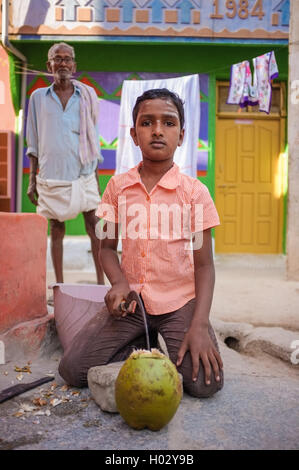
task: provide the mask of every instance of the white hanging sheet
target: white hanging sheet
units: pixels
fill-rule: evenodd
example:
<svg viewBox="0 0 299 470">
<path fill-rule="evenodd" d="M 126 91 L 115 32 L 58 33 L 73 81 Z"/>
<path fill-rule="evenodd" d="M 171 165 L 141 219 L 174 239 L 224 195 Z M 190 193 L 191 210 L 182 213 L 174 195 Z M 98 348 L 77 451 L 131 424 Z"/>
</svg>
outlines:
<svg viewBox="0 0 299 470">
<path fill-rule="evenodd" d="M 141 161 L 142 157 L 140 149 L 134 143 L 130 135 L 130 128 L 133 127 L 132 112 L 134 106 L 137 98 L 147 90 L 157 88 L 166 88 L 171 91 L 177 93 L 184 103 L 185 119 L 185 134 L 183 144 L 175 150 L 174 161 L 179 167 L 182 173 L 186 174 L 193 177 L 197 177 L 198 140 L 199 136 L 200 114 L 200 99 L 199 78 L 197 74 L 188 76 L 166 79 L 144 80 L 125 80 L 123 83 L 120 108 L 118 138 L 118 144 L 116 156 L 116 169 L 115 174 L 123 173 L 135 166 Z"/>
</svg>

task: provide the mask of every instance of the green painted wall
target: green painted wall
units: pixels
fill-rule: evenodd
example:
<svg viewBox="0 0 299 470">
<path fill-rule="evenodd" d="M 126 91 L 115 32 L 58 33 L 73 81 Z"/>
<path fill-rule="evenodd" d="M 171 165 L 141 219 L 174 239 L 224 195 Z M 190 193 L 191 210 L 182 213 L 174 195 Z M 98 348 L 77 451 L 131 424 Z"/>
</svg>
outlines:
<svg viewBox="0 0 299 470">
<path fill-rule="evenodd" d="M 237 63 L 244 60 L 249 60 L 274 49 L 279 71 L 279 81 L 288 81 L 288 45 L 270 44 L 235 44 L 191 43 L 187 40 L 183 43 L 177 43 L 173 40 L 167 43 L 130 43 L 102 41 L 98 40 L 93 42 L 79 41 L 67 42 L 74 46 L 78 71 L 142 72 L 173 73 L 205 73 L 210 75 L 209 90 L 209 142 L 210 148 L 207 177 L 200 178 L 208 187 L 214 197 L 215 173 L 215 151 L 216 95 L 216 80 L 229 80 L 231 64 Z M 45 64 L 47 60 L 47 51 L 54 42 L 40 41 L 12 41 L 17 48 L 27 57 L 30 69 L 45 70 Z M 76 219 L 66 222 L 66 233 L 76 235 L 85 233 L 82 214 Z M 35 208 L 28 200 L 26 193 L 28 182 L 28 175 L 24 175 L 23 188 L 23 211 L 34 212 Z M 103 191 L 110 177 L 102 174 L 99 179 Z M 285 234 L 283 243 L 285 248 Z"/>
<path fill-rule="evenodd" d="M 284 45 L 267 44 L 263 45 L 231 44 L 197 44 L 188 42 L 176 43 L 174 39 L 167 43 L 126 43 L 102 41 L 95 42 L 68 42 L 75 47 L 78 70 L 111 71 L 123 71 L 174 72 L 205 73 L 214 74 L 217 79 L 229 79 L 230 65 L 246 59 L 250 59 L 274 49 L 280 73 L 280 79 L 286 80 L 288 71 L 288 47 Z M 27 57 L 30 68 L 44 70 L 47 57 L 47 51 L 54 42 L 26 41 L 10 41 Z"/>
</svg>

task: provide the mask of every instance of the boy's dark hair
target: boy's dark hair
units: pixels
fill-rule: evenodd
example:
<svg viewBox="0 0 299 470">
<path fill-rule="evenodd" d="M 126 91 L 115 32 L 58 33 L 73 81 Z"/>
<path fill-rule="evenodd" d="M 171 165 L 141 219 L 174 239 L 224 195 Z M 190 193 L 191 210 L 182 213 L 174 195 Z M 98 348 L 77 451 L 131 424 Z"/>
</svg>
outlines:
<svg viewBox="0 0 299 470">
<path fill-rule="evenodd" d="M 132 113 L 134 126 L 135 127 L 140 105 L 143 101 L 153 99 L 163 99 L 165 100 L 170 99 L 176 107 L 178 111 L 181 129 L 183 129 L 185 120 L 184 115 L 184 111 L 183 102 L 180 97 L 176 94 L 165 88 L 159 89 L 151 89 L 146 91 L 140 96 L 137 99 Z"/>
</svg>

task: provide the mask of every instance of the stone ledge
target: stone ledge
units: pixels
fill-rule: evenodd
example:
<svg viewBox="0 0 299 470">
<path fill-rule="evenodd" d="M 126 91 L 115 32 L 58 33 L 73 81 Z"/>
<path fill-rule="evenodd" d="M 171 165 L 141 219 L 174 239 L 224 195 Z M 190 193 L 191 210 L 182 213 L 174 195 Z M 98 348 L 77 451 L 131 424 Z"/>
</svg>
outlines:
<svg viewBox="0 0 299 470">
<path fill-rule="evenodd" d="M 88 386 L 90 390 L 92 396 L 99 407 L 104 411 L 114 413 L 118 413 L 118 412 L 115 400 L 115 382 L 117 378 L 119 372 L 121 368 L 125 361 L 121 362 L 117 362 L 102 366 L 98 366 L 90 368 L 88 372 Z"/>
<path fill-rule="evenodd" d="M 229 322 L 225 322 L 220 320 L 212 319 L 211 322 L 220 339 L 228 345 L 228 339 L 236 340 L 235 345 L 234 349 L 241 353 L 246 353 L 254 355 L 258 352 L 264 352 L 289 363 L 291 365 L 295 366 L 291 360 L 291 356 L 294 351 L 294 342 L 299 340 L 299 332 L 291 331 L 278 327 L 254 327 L 253 325 L 245 323 Z"/>
<path fill-rule="evenodd" d="M 4 341 L 5 349 L 5 355 L 6 361 L 20 357 L 28 359 L 52 354 L 56 350 L 60 347 L 60 344 L 56 332 L 55 323 L 53 314 L 48 314 L 40 318 L 25 322 L 20 323 L 7 331 L 4 334 L 0 335 L 0 340 Z"/>
</svg>

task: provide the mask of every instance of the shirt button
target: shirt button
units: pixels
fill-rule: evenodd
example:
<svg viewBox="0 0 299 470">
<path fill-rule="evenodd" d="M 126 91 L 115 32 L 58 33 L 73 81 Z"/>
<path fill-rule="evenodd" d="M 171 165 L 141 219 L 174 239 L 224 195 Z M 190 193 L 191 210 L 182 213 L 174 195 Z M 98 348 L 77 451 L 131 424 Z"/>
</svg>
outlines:
<svg viewBox="0 0 299 470">
<path fill-rule="evenodd" d="M 147 202 L 148 201 L 150 201 L 150 196 L 148 194 L 146 197 Z"/>
<path fill-rule="evenodd" d="M 144 279 L 142 278 L 140 278 L 139 282 L 141 285 L 144 281 Z"/>
<path fill-rule="evenodd" d="M 146 255 L 145 251 L 144 253 L 143 251 L 141 254 L 142 257 L 145 257 Z"/>
</svg>

